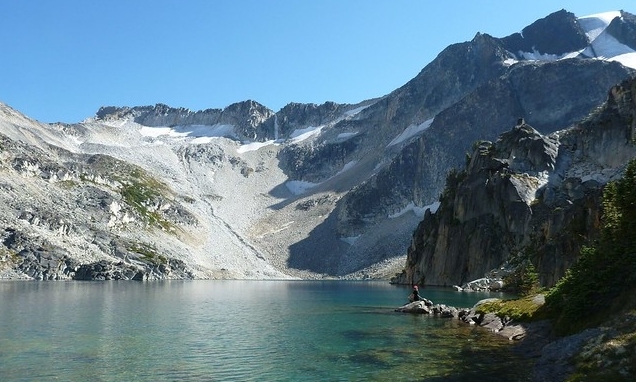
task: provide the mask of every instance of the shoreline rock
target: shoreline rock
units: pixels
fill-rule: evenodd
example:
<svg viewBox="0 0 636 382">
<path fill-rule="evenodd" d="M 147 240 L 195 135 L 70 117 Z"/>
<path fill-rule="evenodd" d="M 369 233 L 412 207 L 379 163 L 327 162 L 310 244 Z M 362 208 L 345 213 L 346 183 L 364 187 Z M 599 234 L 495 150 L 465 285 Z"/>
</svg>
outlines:
<svg viewBox="0 0 636 382">
<path fill-rule="evenodd" d="M 501 299 L 495 298 L 479 300 L 472 308 L 459 308 L 442 304 L 435 304 L 430 300 L 426 299 L 409 303 L 395 309 L 396 312 L 419 314 L 430 314 L 442 318 L 449 318 L 456 319 L 467 324 L 482 327 L 497 335 L 507 338 L 512 341 L 518 341 L 527 337 L 529 331 L 536 333 L 537 329 L 529 330 L 531 326 L 549 330 L 545 322 L 539 321 L 532 323 L 518 323 L 507 317 L 502 318 L 494 313 L 477 313 L 478 307 L 486 303 L 498 301 Z M 537 303 L 541 303 L 542 299 L 537 299 Z"/>
<path fill-rule="evenodd" d="M 599 353 L 607 352 L 607 343 L 614 343 L 613 338 L 620 338 L 620 332 L 606 327 L 591 328 L 570 336 L 558 337 L 553 333 L 551 321 L 547 320 L 542 320 L 530 322 L 515 322 L 507 317 L 502 318 L 493 313 L 477 313 L 478 307 L 483 304 L 500 300 L 493 298 L 478 301 L 472 308 L 458 308 L 440 304 L 435 304 L 428 299 L 409 303 L 395 309 L 395 312 L 418 314 L 430 314 L 437 317 L 455 319 L 470 325 L 481 327 L 497 335 L 508 339 L 513 345 L 512 351 L 517 352 L 532 363 L 532 381 L 549 382 L 564 381 L 577 371 L 577 357 L 600 359 Z M 613 359 L 606 362 L 607 366 L 611 364 L 620 369 L 623 375 L 628 375 L 632 371 L 628 357 L 620 361 Z M 622 318 L 621 322 L 636 322 L 636 313 L 631 313 Z M 544 300 L 542 295 L 538 295 L 534 300 L 539 305 L 543 304 Z M 634 324 L 623 324 L 630 327 Z"/>
</svg>

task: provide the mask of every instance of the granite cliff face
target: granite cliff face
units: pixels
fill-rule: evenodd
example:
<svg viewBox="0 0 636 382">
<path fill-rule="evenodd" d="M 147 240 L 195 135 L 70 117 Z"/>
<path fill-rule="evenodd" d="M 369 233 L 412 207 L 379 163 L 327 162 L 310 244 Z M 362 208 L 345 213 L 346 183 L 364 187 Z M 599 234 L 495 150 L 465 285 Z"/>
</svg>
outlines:
<svg viewBox="0 0 636 382">
<path fill-rule="evenodd" d="M 435 207 L 449 170 L 463 166 L 476 141 L 496 139 L 520 117 L 537 131 L 521 129 L 527 136 L 547 136 L 582 120 L 605 100 L 607 89 L 636 73 L 626 57 L 633 53 L 634 16 L 620 11 L 593 20 L 581 18 L 562 10 L 525 28 L 521 34 L 498 38 L 480 32 L 470 41 L 450 45 L 409 82 L 387 95 L 349 105 L 327 102 L 321 105 L 292 103 L 275 112 L 253 100 L 240 102 L 221 109 L 195 111 L 163 105 L 101 108 L 94 117 L 77 124 L 41 124 L 4 105 L 0 105 L 0 171 L 2 178 L 0 221 L 5 229 L 0 250 L 0 277 L 65 278 L 212 278 L 365 277 L 366 268 L 405 257 L 413 232 L 429 207 Z M 491 180 L 507 186 L 492 191 L 513 199 L 516 185 L 503 176 Z M 450 283 L 458 272 L 467 276 L 479 272 L 474 260 L 468 270 L 445 268 Z M 522 245 L 520 237 L 508 243 L 492 237 L 492 247 Z M 505 228 L 522 235 L 523 224 Z M 515 206 L 515 213 L 528 213 L 521 203 Z M 466 206 L 460 216 L 476 214 Z M 546 159 L 529 158 L 528 163 Z M 498 198 L 489 202 L 494 209 Z"/>
<path fill-rule="evenodd" d="M 392 281 L 400 283 L 417 283 L 433 285 L 462 285 L 504 265 L 507 261 L 516 257 L 526 257 L 537 267 L 542 285 L 552 286 L 572 263 L 579 248 L 598 234 L 602 188 L 608 181 L 620 177 L 626 163 L 636 156 L 636 79 L 631 79 L 611 89 L 604 105 L 587 119 L 570 128 L 544 136 L 522 120 L 512 130 L 502 134 L 496 142 L 481 141 L 475 148 L 464 170 L 450 173 L 436 213 L 427 213 L 415 232 L 408 253 L 405 270 Z"/>
</svg>

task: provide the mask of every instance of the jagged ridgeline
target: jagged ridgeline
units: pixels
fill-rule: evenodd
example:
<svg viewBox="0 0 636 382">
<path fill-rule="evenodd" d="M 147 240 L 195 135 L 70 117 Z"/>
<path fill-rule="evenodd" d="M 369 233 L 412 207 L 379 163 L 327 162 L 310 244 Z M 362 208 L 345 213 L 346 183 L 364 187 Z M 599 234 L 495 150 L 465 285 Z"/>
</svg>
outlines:
<svg viewBox="0 0 636 382">
<path fill-rule="evenodd" d="M 571 128 L 544 136 L 521 119 L 512 130 L 501 135 L 496 142 L 483 141 L 477 142 L 464 170 L 450 172 L 436 213 L 427 213 L 414 234 L 404 272 L 394 278 L 393 282 L 438 285 L 460 285 L 514 263 L 530 262 L 536 268 L 542 286 L 552 286 L 578 258 L 582 246 L 591 244 L 599 235 L 603 210 L 601 197 L 606 183 L 621 178 L 629 160 L 636 157 L 636 79 L 632 78 L 611 89 L 607 101 L 587 119 Z"/>
</svg>

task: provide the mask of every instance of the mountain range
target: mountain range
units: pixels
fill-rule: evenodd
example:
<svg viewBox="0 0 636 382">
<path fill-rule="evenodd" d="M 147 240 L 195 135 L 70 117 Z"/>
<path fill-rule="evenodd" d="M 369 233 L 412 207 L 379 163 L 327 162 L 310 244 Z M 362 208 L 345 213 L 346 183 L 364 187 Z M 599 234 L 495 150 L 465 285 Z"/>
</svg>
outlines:
<svg viewBox="0 0 636 382">
<path fill-rule="evenodd" d="M 487 245 L 471 254 L 484 261 L 467 270 L 460 260 L 427 275 L 421 249 L 415 249 L 414 232 L 443 205 L 448 172 L 476 161 L 475 149 L 491 150 L 483 144 L 518 126 L 528 126 L 519 140 L 546 140 L 599 114 L 611 88 L 636 74 L 636 16 L 620 10 L 581 18 L 562 9 L 516 32 L 501 39 L 479 32 L 472 40 L 448 46 L 412 80 L 387 95 L 353 104 L 288 104 L 276 113 L 252 99 L 223 108 L 197 111 L 167 106 L 103 107 L 94 116 L 76 124 L 45 124 L 33 120 L 0 103 L 0 223 L 0 278 L 71 279 L 256 278 L 376 277 L 407 266 L 399 282 L 421 281 L 438 284 L 460 283 L 501 265 L 511 253 L 512 246 L 493 254 Z M 625 163 L 606 162 L 599 166 L 580 166 L 579 179 L 593 176 L 601 186 Z M 555 169 L 533 169 L 529 175 L 538 179 Z M 548 284 L 562 273 L 561 269 L 545 277 Z"/>
</svg>

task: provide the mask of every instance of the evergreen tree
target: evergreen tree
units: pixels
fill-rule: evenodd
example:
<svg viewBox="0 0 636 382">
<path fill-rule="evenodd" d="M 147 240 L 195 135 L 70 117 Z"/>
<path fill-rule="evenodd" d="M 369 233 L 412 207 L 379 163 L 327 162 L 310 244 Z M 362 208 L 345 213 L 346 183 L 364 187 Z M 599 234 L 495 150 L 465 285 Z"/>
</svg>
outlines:
<svg viewBox="0 0 636 382">
<path fill-rule="evenodd" d="M 557 329 L 564 333 L 570 333 L 599 323 L 607 312 L 601 312 L 601 308 L 609 306 L 612 300 L 624 293 L 636 288 L 636 160 L 631 160 L 628 165 L 624 176 L 621 180 L 607 184 L 603 194 L 603 211 L 601 235 L 595 246 L 583 248 L 578 262 L 571 267 L 566 274 L 546 296 L 547 307 L 557 316 Z"/>
</svg>

